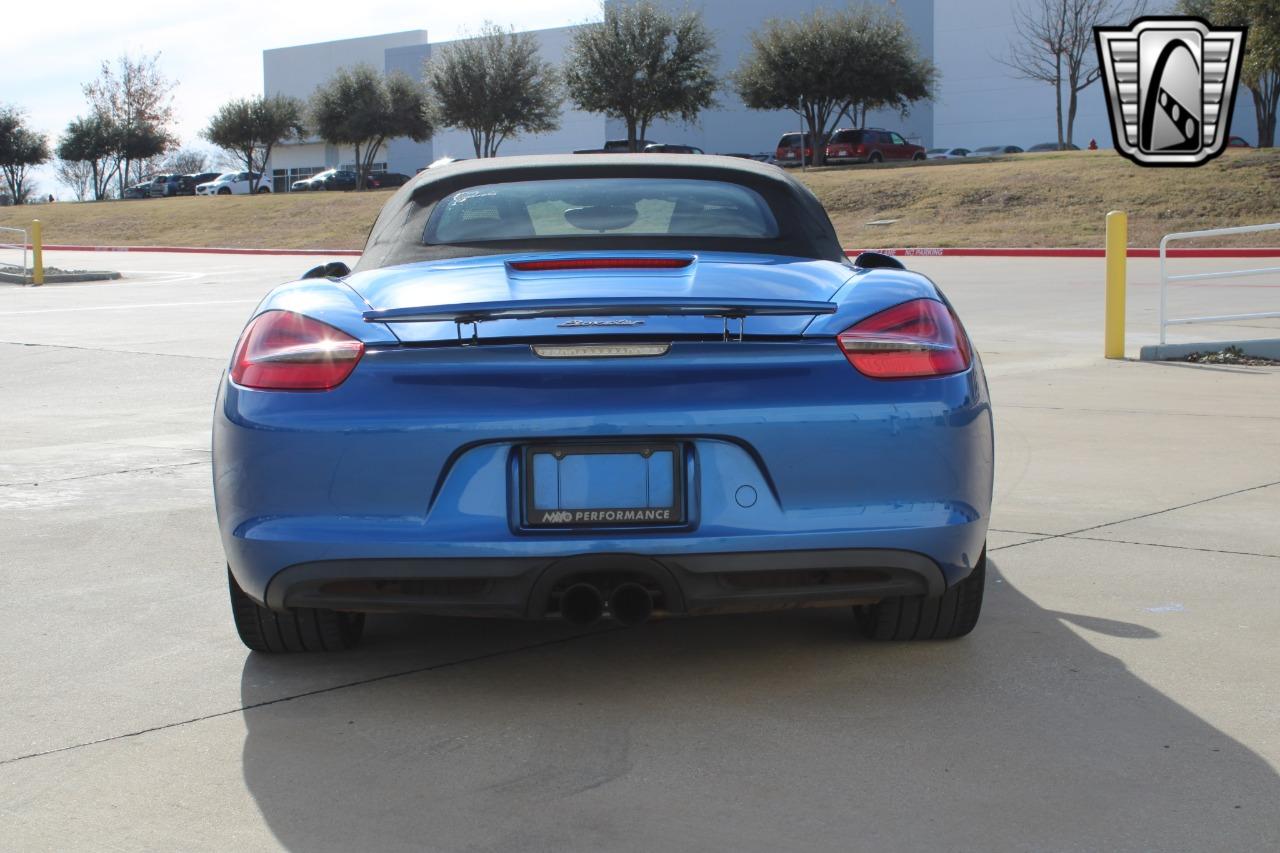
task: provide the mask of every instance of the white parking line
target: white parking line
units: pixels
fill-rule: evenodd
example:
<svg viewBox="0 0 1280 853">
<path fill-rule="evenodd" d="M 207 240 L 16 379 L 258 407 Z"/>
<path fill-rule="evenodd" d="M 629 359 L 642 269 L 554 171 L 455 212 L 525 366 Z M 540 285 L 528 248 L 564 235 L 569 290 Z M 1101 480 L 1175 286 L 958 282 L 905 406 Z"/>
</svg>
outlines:
<svg viewBox="0 0 1280 853">
<path fill-rule="evenodd" d="M 0 316 L 7 316 L 73 312 L 84 311 L 121 310 L 216 305 L 245 304 L 256 304 L 262 300 L 258 298 L 252 299 L 222 300 L 179 302 L 151 303 L 97 306 L 91 306 L 11 311 L 0 311 Z"/>
</svg>

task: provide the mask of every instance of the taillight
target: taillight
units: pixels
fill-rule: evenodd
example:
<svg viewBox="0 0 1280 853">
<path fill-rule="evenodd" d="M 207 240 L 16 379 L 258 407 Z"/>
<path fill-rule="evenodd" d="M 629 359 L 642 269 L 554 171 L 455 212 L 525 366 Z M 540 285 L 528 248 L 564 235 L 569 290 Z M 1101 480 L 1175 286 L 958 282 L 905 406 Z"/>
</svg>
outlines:
<svg viewBox="0 0 1280 853">
<path fill-rule="evenodd" d="M 241 336 L 233 357 L 230 375 L 235 384 L 252 388 L 274 390 L 327 390 L 338 386 L 350 375 L 363 354 L 364 346 L 361 341 L 325 323 L 297 313 L 275 310 L 264 312 L 252 321 Z"/>
<path fill-rule="evenodd" d="M 861 154 L 865 154 L 867 150 L 867 146 L 864 144 L 860 144 L 855 149 L 856 153 Z"/>
<path fill-rule="evenodd" d="M 965 371 L 971 363 L 970 346 L 964 331 L 955 315 L 941 302 L 923 298 L 899 304 L 865 319 L 839 335 L 837 341 L 849 362 L 864 375 L 879 379 L 897 379 L 947 375 Z"/>
</svg>

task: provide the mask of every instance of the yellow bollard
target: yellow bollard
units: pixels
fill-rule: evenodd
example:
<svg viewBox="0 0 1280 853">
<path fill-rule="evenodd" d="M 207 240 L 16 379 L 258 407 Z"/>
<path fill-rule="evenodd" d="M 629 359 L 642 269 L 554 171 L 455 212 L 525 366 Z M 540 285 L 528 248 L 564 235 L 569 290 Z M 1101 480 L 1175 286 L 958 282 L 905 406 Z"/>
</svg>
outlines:
<svg viewBox="0 0 1280 853">
<path fill-rule="evenodd" d="M 1110 211 L 1106 218 L 1106 287 L 1105 310 L 1105 339 L 1104 354 L 1107 359 L 1124 359 L 1125 353 L 1126 271 L 1127 249 L 1127 214 L 1122 211 Z"/>
<path fill-rule="evenodd" d="M 31 225 L 31 236 L 33 260 L 32 285 L 38 285 L 44 284 L 44 271 L 42 249 L 42 223 L 38 220 L 34 220 Z"/>
</svg>

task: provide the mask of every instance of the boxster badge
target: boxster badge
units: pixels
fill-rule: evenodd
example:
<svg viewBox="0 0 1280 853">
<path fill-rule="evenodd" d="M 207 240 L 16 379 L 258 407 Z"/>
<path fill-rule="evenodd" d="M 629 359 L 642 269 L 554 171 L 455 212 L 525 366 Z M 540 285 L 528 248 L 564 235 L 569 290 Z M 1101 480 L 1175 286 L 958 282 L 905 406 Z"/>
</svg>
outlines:
<svg viewBox="0 0 1280 853">
<path fill-rule="evenodd" d="M 1227 145 L 1246 28 L 1214 27 L 1196 17 L 1143 17 L 1126 27 L 1096 27 L 1094 31 L 1116 149 L 1124 156 L 1143 166 L 1198 166 L 1219 155 Z"/>
</svg>

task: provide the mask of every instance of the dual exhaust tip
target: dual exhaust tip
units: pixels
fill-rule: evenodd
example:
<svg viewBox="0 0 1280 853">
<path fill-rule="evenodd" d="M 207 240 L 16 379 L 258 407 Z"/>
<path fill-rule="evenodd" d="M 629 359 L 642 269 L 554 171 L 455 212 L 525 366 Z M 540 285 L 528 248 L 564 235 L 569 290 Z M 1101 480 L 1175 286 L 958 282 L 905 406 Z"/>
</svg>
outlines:
<svg viewBox="0 0 1280 853">
<path fill-rule="evenodd" d="M 567 588 L 561 596 L 560 611 L 562 618 L 571 625 L 584 626 L 592 624 L 604 615 L 605 600 L 599 589 L 587 583 L 577 583 Z M 611 616 L 621 624 L 628 627 L 640 625 L 650 618 L 653 608 L 652 598 L 648 590 L 636 583 L 624 583 L 614 589 L 608 600 L 608 609 Z"/>
</svg>

